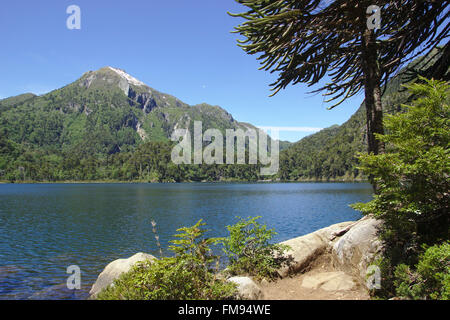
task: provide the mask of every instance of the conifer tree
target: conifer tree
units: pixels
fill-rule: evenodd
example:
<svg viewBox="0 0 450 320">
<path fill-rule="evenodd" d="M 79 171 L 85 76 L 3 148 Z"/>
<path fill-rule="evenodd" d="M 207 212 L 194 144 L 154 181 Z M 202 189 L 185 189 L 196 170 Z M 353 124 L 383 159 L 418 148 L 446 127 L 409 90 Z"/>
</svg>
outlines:
<svg viewBox="0 0 450 320">
<path fill-rule="evenodd" d="M 306 83 L 308 86 L 319 85 L 313 92 L 325 91 L 327 102 L 333 102 L 332 108 L 364 89 L 367 121 L 368 151 L 374 154 L 384 153 L 384 143 L 376 138 L 376 134 L 383 134 L 383 119 L 381 99 L 382 93 L 381 88 L 404 63 L 430 51 L 449 36 L 449 2 L 440 0 L 284 0 L 235 0 L 249 9 L 245 12 L 230 15 L 246 19 L 235 30 L 245 38 L 238 43 L 248 54 L 258 54 L 263 70 L 278 73 L 278 79 L 272 85 L 275 94 L 290 84 Z M 324 84 L 320 82 L 327 74 L 332 82 Z M 381 19 L 376 19 L 378 14 Z"/>
</svg>

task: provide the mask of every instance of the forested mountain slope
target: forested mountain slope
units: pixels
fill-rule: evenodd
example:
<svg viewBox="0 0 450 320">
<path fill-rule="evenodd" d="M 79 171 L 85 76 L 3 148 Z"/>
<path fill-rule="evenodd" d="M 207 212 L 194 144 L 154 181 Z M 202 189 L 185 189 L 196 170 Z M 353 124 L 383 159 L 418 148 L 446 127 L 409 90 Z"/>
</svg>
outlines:
<svg viewBox="0 0 450 320">
<path fill-rule="evenodd" d="M 279 177 L 283 180 L 316 180 L 320 181 L 335 180 L 359 180 L 365 178 L 357 168 L 357 160 L 355 156 L 359 152 L 367 152 L 365 106 L 363 102 L 355 114 L 346 122 L 340 126 L 334 125 L 302 139 L 280 154 L 280 168 Z M 446 47 L 430 52 L 427 56 L 416 59 L 403 69 L 387 83 L 382 100 L 384 113 L 393 113 L 401 111 L 401 104 L 407 104 L 412 98 L 402 85 L 416 80 L 419 75 L 431 78 L 450 80 L 450 70 L 449 66 L 450 46 L 446 45 Z"/>
<path fill-rule="evenodd" d="M 3 136 L 16 143 L 27 144 L 44 149 L 76 150 L 83 153 L 100 154 L 110 154 L 123 150 L 128 150 L 144 141 L 168 141 L 173 129 L 191 127 L 194 121 L 202 121 L 204 128 L 245 128 L 252 125 L 239 123 L 221 107 L 204 104 L 190 106 L 176 98 L 153 89 L 119 69 L 106 67 L 96 71 L 87 72 L 78 80 L 62 88 L 41 96 L 26 94 L 0 101 L 0 123 Z"/>
<path fill-rule="evenodd" d="M 259 174 L 260 165 L 174 165 L 171 161 L 171 151 L 174 145 L 168 139 L 175 128 L 189 128 L 192 133 L 194 121 L 202 121 L 204 130 L 211 128 L 224 129 L 255 128 L 251 124 L 238 122 L 222 108 L 205 104 L 191 106 L 170 95 L 162 93 L 149 87 L 120 69 L 106 67 L 99 70 L 86 72 L 80 79 L 62 88 L 41 96 L 29 93 L 0 100 L 0 181 L 78 181 L 82 180 L 131 181 L 179 181 L 256 180 L 270 178 Z M 364 178 L 357 168 L 356 153 L 366 150 L 365 107 L 363 103 L 355 114 L 341 126 L 336 125 L 309 136 L 292 145 L 280 141 L 280 147 L 285 148 L 280 155 L 280 172 L 272 179 L 293 180 L 352 180 Z M 384 111 L 391 113 L 401 111 L 400 104 L 409 102 L 412 97 L 400 85 L 412 80 L 419 74 L 428 77 L 449 79 L 449 45 L 411 63 L 387 84 L 383 100 Z"/>
<path fill-rule="evenodd" d="M 228 112 L 218 106 L 209 105 L 205 103 L 191 106 L 174 97 L 151 88 L 120 69 L 105 67 L 96 71 L 89 71 L 76 81 L 62 88 L 41 96 L 27 94 L 0 100 L 0 180 L 18 181 L 27 180 L 49 181 L 58 180 L 96 180 L 101 179 L 174 181 L 183 180 L 200 180 L 209 179 L 209 173 L 203 171 L 210 168 L 172 168 L 172 174 L 166 173 L 170 163 L 171 142 L 170 137 L 175 128 L 188 128 L 193 132 L 194 121 L 202 121 L 204 131 L 210 128 L 218 129 L 224 133 L 226 129 L 239 129 L 256 128 L 250 124 L 237 122 Z M 222 177 L 236 177 L 235 170 L 210 175 L 212 180 Z M 248 175 L 236 174 L 241 179 L 247 179 Z M 256 175 L 252 173 L 252 179 L 257 179 Z"/>
</svg>

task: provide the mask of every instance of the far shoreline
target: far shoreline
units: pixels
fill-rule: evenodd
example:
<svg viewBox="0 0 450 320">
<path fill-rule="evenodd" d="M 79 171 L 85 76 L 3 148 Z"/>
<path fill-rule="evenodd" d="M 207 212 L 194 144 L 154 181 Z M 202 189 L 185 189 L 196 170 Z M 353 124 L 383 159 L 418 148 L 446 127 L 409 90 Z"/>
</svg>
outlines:
<svg viewBox="0 0 450 320">
<path fill-rule="evenodd" d="M 367 180 L 342 180 L 335 179 L 331 180 L 294 180 L 296 181 L 288 180 L 257 180 L 253 181 L 245 180 L 232 180 L 210 181 L 192 181 L 170 182 L 171 181 L 163 182 L 135 181 L 106 180 L 82 180 L 46 181 L 0 181 L 0 185 L 3 184 L 48 184 L 180 184 L 184 183 L 188 184 L 215 183 L 228 183 L 232 184 L 237 183 L 244 183 L 267 184 L 286 183 L 284 184 L 295 183 L 371 183 Z"/>
</svg>

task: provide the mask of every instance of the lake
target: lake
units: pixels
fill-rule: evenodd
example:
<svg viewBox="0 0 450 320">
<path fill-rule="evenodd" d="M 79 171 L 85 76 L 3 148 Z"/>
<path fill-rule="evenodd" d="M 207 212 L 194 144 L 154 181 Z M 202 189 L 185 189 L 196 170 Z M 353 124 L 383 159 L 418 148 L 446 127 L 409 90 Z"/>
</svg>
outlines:
<svg viewBox="0 0 450 320">
<path fill-rule="evenodd" d="M 97 276 L 109 262 L 119 258 L 126 258 L 137 252 L 144 252 L 159 256 L 150 221 L 155 219 L 161 244 L 165 250 L 177 228 L 193 225 L 201 218 L 207 223 L 208 236 L 227 236 L 226 226 L 236 223 L 236 217 L 262 216 L 260 221 L 279 232 L 273 240 L 277 242 L 300 236 L 335 223 L 359 219 L 360 214 L 348 206 L 353 203 L 370 201 L 372 194 L 371 186 L 366 183 L 183 183 L 179 184 L 0 184 L 0 299 L 84 299 Z M 74 292 L 64 288 L 68 276 L 66 270 L 69 265 L 78 265 L 81 270 L 82 289 Z"/>
</svg>

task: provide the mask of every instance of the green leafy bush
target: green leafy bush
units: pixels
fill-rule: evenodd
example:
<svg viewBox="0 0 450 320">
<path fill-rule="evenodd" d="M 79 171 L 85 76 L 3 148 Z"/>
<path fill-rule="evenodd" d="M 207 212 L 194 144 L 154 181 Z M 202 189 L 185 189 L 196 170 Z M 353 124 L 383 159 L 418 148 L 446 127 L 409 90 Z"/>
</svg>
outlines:
<svg viewBox="0 0 450 320">
<path fill-rule="evenodd" d="M 401 264 L 396 267 L 394 275 L 396 280 L 394 281 L 397 295 L 403 297 L 413 299 L 439 299 L 450 300 L 450 243 L 445 243 L 439 246 L 437 245 L 428 248 L 420 258 L 415 270 L 411 270 L 409 266 Z"/>
<path fill-rule="evenodd" d="M 360 168 L 368 175 L 372 176 L 377 187 L 377 193 L 369 203 L 352 205 L 364 214 L 369 214 L 384 221 L 380 234 L 384 244 L 385 252 L 382 264 L 382 289 L 380 293 L 388 297 L 396 294 L 396 284 L 405 283 L 397 281 L 394 272 L 396 266 L 402 264 L 411 267 L 417 264 L 421 253 L 423 244 L 432 245 L 441 243 L 449 239 L 449 194 L 450 186 L 448 176 L 450 169 L 450 131 L 449 84 L 445 82 L 420 78 L 420 82 L 408 86 L 416 99 L 411 106 L 404 106 L 406 112 L 387 116 L 384 122 L 386 134 L 376 136 L 385 143 L 389 152 L 385 154 L 359 154 Z M 396 275 L 407 274 L 406 266 L 400 266 Z"/>
<path fill-rule="evenodd" d="M 229 238 L 205 238 L 202 220 L 198 221 L 194 226 L 180 228 L 169 248 L 175 255 L 171 257 L 162 257 L 158 260 L 138 263 L 129 272 L 122 275 L 110 286 L 99 293 L 96 299 L 105 300 L 172 300 L 209 299 L 213 300 L 232 299 L 236 296 L 236 284 L 226 281 L 223 273 L 219 272 L 220 257 L 212 254 L 211 246 L 220 243 L 224 245 L 223 251 L 227 254 L 230 263 L 226 270 L 232 274 L 246 274 L 260 279 L 265 278 L 271 279 L 278 275 L 276 270 L 283 266 L 288 265 L 290 259 L 283 254 L 289 247 L 285 245 L 275 244 L 270 244 L 270 240 L 276 233 L 265 225 L 261 225 L 257 221 L 260 217 L 241 219 L 234 225 L 226 227 L 230 233 Z M 152 221 L 154 233 L 156 223 Z M 157 243 L 159 238 L 156 234 Z"/>
<path fill-rule="evenodd" d="M 448 227 L 449 217 L 448 213 L 449 193 L 450 186 L 448 176 L 450 169 L 450 130 L 449 85 L 444 82 L 420 78 L 426 83 L 418 83 L 408 86 L 415 96 L 419 96 L 412 106 L 405 106 L 407 112 L 389 116 L 385 119 L 385 126 L 386 134 L 377 136 L 380 140 L 384 141 L 392 151 L 386 154 L 372 155 L 360 155 L 361 167 L 365 173 L 373 176 L 378 188 L 378 192 L 373 201 L 366 204 L 359 204 L 354 206 L 366 214 L 372 214 L 384 220 L 386 229 L 385 238 L 391 238 L 397 242 L 401 240 L 409 240 L 414 236 L 419 243 L 436 242 L 445 240 L 448 236 Z"/>
<path fill-rule="evenodd" d="M 236 285 L 228 282 L 217 275 L 219 262 L 218 257 L 211 254 L 210 246 L 222 239 L 216 238 L 207 239 L 202 237 L 206 231 L 200 228 L 205 225 L 200 219 L 194 226 L 178 229 L 179 234 L 175 235 L 178 239 L 171 241 L 174 245 L 170 246 L 170 250 L 176 254 L 172 257 L 164 257 L 152 262 L 148 261 L 136 264 L 130 272 L 124 274 L 115 281 L 113 285 L 100 292 L 97 299 L 106 300 L 200 300 L 208 299 L 216 300 L 233 298 L 236 291 Z"/>
<path fill-rule="evenodd" d="M 276 270 L 281 267 L 289 264 L 289 260 L 283 253 L 290 248 L 286 245 L 272 244 L 269 242 L 276 233 L 273 229 L 267 229 L 267 225 L 260 225 L 257 221 L 260 217 L 249 218 L 246 220 L 238 217 L 239 221 L 234 226 L 227 226 L 230 236 L 222 240 L 224 247 L 224 251 L 229 259 L 229 264 L 227 271 L 233 274 L 247 274 L 259 278 L 267 278 L 271 279 L 277 276 Z"/>
</svg>

